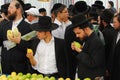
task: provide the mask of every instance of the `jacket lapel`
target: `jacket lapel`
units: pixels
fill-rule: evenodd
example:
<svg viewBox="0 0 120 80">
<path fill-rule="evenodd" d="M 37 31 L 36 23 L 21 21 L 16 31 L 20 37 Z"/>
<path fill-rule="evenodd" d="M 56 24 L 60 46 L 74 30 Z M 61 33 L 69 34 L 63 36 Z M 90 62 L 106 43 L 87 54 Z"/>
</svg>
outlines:
<svg viewBox="0 0 120 80">
<path fill-rule="evenodd" d="M 57 38 L 55 38 L 55 51 L 56 63 L 57 65 L 58 55 L 59 51 L 58 53 L 59 49 L 58 51 L 59 47 L 58 48 L 59 44 L 58 43 L 60 42 L 57 42 Z"/>
</svg>

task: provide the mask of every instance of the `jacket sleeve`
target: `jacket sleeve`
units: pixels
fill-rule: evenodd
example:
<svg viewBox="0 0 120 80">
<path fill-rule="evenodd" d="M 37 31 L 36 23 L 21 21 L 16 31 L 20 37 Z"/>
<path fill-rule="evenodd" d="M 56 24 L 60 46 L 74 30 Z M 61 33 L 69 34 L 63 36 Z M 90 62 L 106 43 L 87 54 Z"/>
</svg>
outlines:
<svg viewBox="0 0 120 80">
<path fill-rule="evenodd" d="M 81 52 L 77 55 L 77 59 L 80 60 L 78 61 L 85 65 L 89 67 L 94 68 L 102 65 L 105 64 L 105 57 L 104 50 L 104 46 L 98 42 L 97 43 L 96 45 L 95 43 L 90 45 L 85 49 L 81 50 L 83 51 Z"/>
</svg>

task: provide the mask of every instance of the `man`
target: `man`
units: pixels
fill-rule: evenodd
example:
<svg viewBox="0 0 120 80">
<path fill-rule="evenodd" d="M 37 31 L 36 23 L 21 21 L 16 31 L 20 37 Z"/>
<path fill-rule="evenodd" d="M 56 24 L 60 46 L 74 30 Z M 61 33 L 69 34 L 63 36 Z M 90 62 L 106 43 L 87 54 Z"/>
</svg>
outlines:
<svg viewBox="0 0 120 80">
<path fill-rule="evenodd" d="M 2 5 L 1 8 L 0 13 L 1 11 L 1 15 L 3 19 L 0 23 L 0 25 L 6 24 L 8 21 L 8 17 L 7 19 L 8 13 L 8 11 L 9 3 Z"/>
<path fill-rule="evenodd" d="M 9 20 L 12 20 L 6 24 L 2 26 L 0 26 L 0 46 L 2 46 L 2 51 L 1 55 L 2 59 L 2 70 L 3 74 L 9 74 L 13 71 L 17 72 L 17 73 L 21 72 L 23 73 L 27 73 L 28 71 L 27 59 L 26 54 L 26 49 L 25 49 L 21 47 L 20 46 L 19 44 L 15 44 L 15 43 L 8 40 L 7 35 L 7 31 L 10 30 L 14 31 L 15 28 L 17 28 L 21 34 L 22 36 L 26 34 L 31 31 L 32 31 L 30 27 L 29 27 L 30 25 L 26 22 L 24 20 L 22 16 L 23 12 L 23 9 L 21 3 L 16 0 L 15 0 L 11 2 L 8 8 L 8 16 Z"/>
<path fill-rule="evenodd" d="M 71 26 L 68 26 L 65 31 L 65 40 L 67 49 L 69 56 L 69 64 L 70 62 L 69 70 L 70 72 L 69 77 L 73 80 L 75 80 L 76 71 L 77 65 L 77 60 L 75 54 L 78 54 L 76 52 L 71 49 L 71 42 L 76 41 L 80 42 L 82 45 L 82 41 L 77 38 L 76 37 L 72 29 L 71 30 Z M 73 7 L 72 11 L 73 15 L 71 16 L 74 16 L 78 14 L 84 14 L 87 18 L 88 16 L 89 8 L 85 1 L 77 1 Z"/>
<path fill-rule="evenodd" d="M 115 32 L 115 30 L 110 23 L 112 21 L 112 18 L 113 18 L 113 13 L 110 10 L 106 9 L 102 12 L 102 14 L 100 14 L 100 25 L 102 25 L 103 26 L 103 29 L 102 32 L 104 37 L 104 40 L 105 40 L 105 59 L 106 59 L 106 69 L 108 69 L 109 66 L 107 66 L 108 63 L 108 59 L 110 55 L 110 53 L 112 48 L 112 44 L 114 39 L 114 36 L 116 32 Z M 106 72 L 108 72 L 106 71 Z M 108 74 L 108 73 L 107 74 Z"/>
<path fill-rule="evenodd" d="M 72 20 L 72 25 L 71 25 L 73 29 L 74 34 L 75 32 L 76 37 L 83 41 L 83 43 L 82 47 L 78 48 L 78 46 L 77 48 L 75 44 L 74 41 L 71 45 L 72 50 L 76 51 L 78 54 L 77 53 L 76 57 L 78 60 L 78 77 L 83 80 L 83 79 L 87 77 L 91 78 L 91 80 L 97 80 L 95 79 L 100 80 L 102 78 L 103 78 L 105 71 L 105 61 L 104 46 L 99 38 L 96 34 L 92 29 L 92 24 L 89 23 L 89 20 L 91 19 L 87 19 L 84 15 L 77 15 L 73 17 Z"/>
<path fill-rule="evenodd" d="M 53 23 L 52 22 L 51 18 L 47 16 L 42 16 L 41 18 L 40 16 L 38 23 L 32 24 L 31 28 L 36 31 L 37 31 L 37 37 L 36 37 L 32 39 L 28 42 L 25 41 L 20 38 L 20 35 L 19 38 L 15 39 L 16 38 L 11 38 L 11 42 L 12 41 L 18 44 L 24 44 L 22 45 L 23 47 L 27 46 L 27 48 L 31 48 L 33 51 L 33 53 L 27 53 L 27 57 L 28 57 L 32 67 L 36 70 L 37 70 L 37 73 L 40 73 L 44 75 L 45 76 L 49 76 L 47 77 L 54 76 L 57 78 L 61 77 L 65 78 L 67 75 L 67 53 L 66 53 L 64 40 L 53 37 L 53 34 L 52 36 L 51 31 L 57 29 L 58 27 L 58 25 Z"/>
<path fill-rule="evenodd" d="M 72 23 L 68 20 L 68 11 L 66 6 L 62 4 L 57 4 L 57 8 L 55 9 L 54 13 L 56 17 L 54 21 L 54 23 L 58 24 L 59 26 L 57 29 L 52 31 L 53 36 L 58 37 L 56 38 L 64 39 L 65 31 L 66 27 Z"/>
<path fill-rule="evenodd" d="M 111 47 L 112 51 L 111 50 L 112 53 L 110 55 L 108 69 L 109 67 L 110 74 L 111 76 L 110 77 L 111 79 L 109 80 L 120 80 L 120 14 L 116 14 L 113 18 L 113 25 L 116 31 L 116 33 L 114 37 L 114 42 L 112 48 Z"/>
<path fill-rule="evenodd" d="M 27 15 L 27 18 L 26 18 L 29 23 L 32 24 L 38 22 L 38 17 L 40 16 L 39 12 L 37 8 L 30 8 L 30 9 L 25 11 Z"/>
</svg>

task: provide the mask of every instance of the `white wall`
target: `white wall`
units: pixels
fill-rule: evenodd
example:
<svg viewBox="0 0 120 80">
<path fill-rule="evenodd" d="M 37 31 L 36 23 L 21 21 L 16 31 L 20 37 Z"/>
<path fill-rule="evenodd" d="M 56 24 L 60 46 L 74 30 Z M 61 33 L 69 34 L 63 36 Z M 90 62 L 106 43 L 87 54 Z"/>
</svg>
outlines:
<svg viewBox="0 0 120 80">
<path fill-rule="evenodd" d="M 51 7 L 50 2 L 41 2 L 37 0 L 24 0 L 26 4 L 27 3 L 31 3 L 32 6 L 36 6 L 36 8 L 40 9 L 41 8 L 45 8 L 47 11 L 47 15 L 50 15 L 50 5 Z"/>
<path fill-rule="evenodd" d="M 0 6 L 4 4 L 4 0 L 0 0 Z M 1 10 L 1 6 L 0 8 Z"/>
</svg>

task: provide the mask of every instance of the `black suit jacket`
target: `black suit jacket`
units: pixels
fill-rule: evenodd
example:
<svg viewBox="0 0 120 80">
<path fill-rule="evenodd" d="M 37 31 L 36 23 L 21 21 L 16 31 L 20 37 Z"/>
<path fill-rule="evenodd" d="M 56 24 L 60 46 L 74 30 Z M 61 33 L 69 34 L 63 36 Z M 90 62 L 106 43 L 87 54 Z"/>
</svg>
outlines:
<svg viewBox="0 0 120 80">
<path fill-rule="evenodd" d="M 17 73 L 20 72 L 27 73 L 27 60 L 26 53 L 26 49 L 21 47 L 22 46 L 18 46 L 21 44 L 16 44 L 18 45 L 13 48 L 9 50 L 6 49 L 3 44 L 3 41 L 7 40 L 7 30 L 12 29 L 12 23 L 14 22 L 10 21 L 4 25 L 0 26 L 0 46 L 2 46 L 2 51 L 1 55 L 2 59 L 2 69 L 3 73 L 8 74 L 9 74 L 13 71 L 16 71 Z M 22 20 L 18 26 L 17 27 L 21 34 L 22 35 L 24 35 L 31 31 L 32 31 L 29 24 L 23 20 Z"/>
<path fill-rule="evenodd" d="M 108 63 L 109 70 L 111 74 L 111 80 L 120 80 L 120 38 L 116 44 L 117 36 L 119 34 L 116 33 L 114 38 L 114 42 L 112 48 L 112 49 L 109 60 L 109 65 Z"/>
<path fill-rule="evenodd" d="M 87 77 L 91 78 L 91 80 L 93 80 L 96 78 L 94 77 L 99 77 L 104 76 L 105 72 L 105 57 L 104 46 L 103 44 L 96 34 L 93 32 L 85 41 L 85 43 L 83 47 L 82 52 L 78 53 L 77 58 L 79 60 L 78 65 L 78 77 L 83 80 L 83 79 Z"/>
<path fill-rule="evenodd" d="M 68 59 L 67 56 L 68 58 L 67 53 L 65 46 L 65 43 L 63 39 L 61 39 L 55 38 L 55 54 L 57 67 L 58 71 L 59 77 L 64 77 L 65 78 L 67 76 L 68 72 Z M 21 44 L 27 45 L 27 47 L 31 48 L 35 54 L 38 44 L 40 41 L 38 38 L 34 38 L 34 39 L 30 41 L 27 43 L 25 41 L 21 41 Z M 25 47 L 24 45 L 23 47 Z"/>
</svg>

